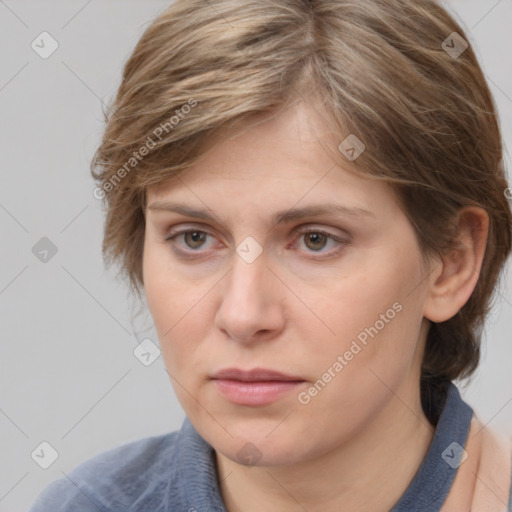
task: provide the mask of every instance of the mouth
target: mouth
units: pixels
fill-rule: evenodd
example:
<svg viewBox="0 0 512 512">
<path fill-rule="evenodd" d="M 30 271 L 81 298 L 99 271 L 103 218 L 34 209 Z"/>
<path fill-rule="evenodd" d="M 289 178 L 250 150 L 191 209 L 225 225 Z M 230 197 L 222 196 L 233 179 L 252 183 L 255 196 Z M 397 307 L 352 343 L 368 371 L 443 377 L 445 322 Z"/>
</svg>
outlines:
<svg viewBox="0 0 512 512">
<path fill-rule="evenodd" d="M 274 370 L 257 368 L 249 370 L 243 370 L 235 368 L 227 368 L 218 372 L 211 378 L 220 394 L 225 398 L 234 404 L 254 406 L 269 404 L 283 397 L 305 382 L 301 377 L 285 374 Z"/>
</svg>

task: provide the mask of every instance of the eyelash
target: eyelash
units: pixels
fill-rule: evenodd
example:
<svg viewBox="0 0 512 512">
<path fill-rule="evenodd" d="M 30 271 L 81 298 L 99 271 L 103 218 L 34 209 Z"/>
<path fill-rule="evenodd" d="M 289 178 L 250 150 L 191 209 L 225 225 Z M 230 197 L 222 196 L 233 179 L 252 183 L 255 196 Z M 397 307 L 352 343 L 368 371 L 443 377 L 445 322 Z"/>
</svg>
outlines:
<svg viewBox="0 0 512 512">
<path fill-rule="evenodd" d="M 208 235 L 214 237 L 211 233 L 203 229 L 193 228 L 186 229 L 180 230 L 170 232 L 168 236 L 164 240 L 174 247 L 171 247 L 173 251 L 185 257 L 193 257 L 202 251 L 200 249 L 196 250 L 193 249 L 185 250 L 177 248 L 175 239 L 182 235 L 195 232 Z M 349 242 L 328 232 L 318 229 L 306 229 L 308 230 L 303 230 L 297 233 L 295 240 L 299 239 L 303 236 L 311 233 L 324 235 L 328 239 L 338 242 L 342 246 L 330 252 L 323 252 L 307 251 L 312 255 L 317 254 L 326 255 L 325 257 L 338 255 Z M 320 258 L 316 257 L 314 259 L 321 259 L 322 255 Z"/>
</svg>

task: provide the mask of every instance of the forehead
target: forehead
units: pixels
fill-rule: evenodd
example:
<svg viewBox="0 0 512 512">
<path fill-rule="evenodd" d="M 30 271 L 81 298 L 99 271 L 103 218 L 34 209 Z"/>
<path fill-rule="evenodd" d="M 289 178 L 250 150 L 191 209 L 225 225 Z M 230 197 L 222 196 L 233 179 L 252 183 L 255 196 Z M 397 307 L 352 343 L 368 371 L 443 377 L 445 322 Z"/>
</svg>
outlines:
<svg viewBox="0 0 512 512">
<path fill-rule="evenodd" d="M 257 114 L 224 130 L 220 130 L 204 144 L 202 157 L 178 177 L 152 186 L 147 189 L 147 203 L 168 198 L 193 201 L 195 205 L 214 202 L 222 208 L 248 200 L 264 210 L 275 204 L 275 211 L 298 203 L 302 206 L 311 202 L 336 202 L 372 211 L 382 211 L 390 201 L 395 202 L 389 186 L 382 182 L 359 175 L 350 168 L 351 164 L 338 150 L 339 138 L 319 111 L 305 101 L 298 101 L 270 114 Z"/>
</svg>

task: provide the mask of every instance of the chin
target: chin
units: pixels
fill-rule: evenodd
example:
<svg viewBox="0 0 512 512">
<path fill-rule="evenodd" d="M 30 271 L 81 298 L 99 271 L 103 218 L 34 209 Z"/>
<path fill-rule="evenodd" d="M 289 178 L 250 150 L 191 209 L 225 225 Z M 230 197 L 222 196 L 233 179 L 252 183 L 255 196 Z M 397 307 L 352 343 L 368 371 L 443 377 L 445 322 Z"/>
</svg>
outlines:
<svg viewBox="0 0 512 512">
<path fill-rule="evenodd" d="M 299 429 L 296 436 L 290 429 L 290 425 L 280 424 L 274 420 L 255 420 L 239 420 L 232 423 L 226 422 L 221 422 L 232 437 L 222 430 L 222 434 L 215 433 L 208 427 L 205 433 L 200 432 L 203 438 L 219 452 L 236 463 L 246 466 L 284 466 L 299 462 L 308 456 L 308 447 L 305 443 L 303 429 Z"/>
</svg>

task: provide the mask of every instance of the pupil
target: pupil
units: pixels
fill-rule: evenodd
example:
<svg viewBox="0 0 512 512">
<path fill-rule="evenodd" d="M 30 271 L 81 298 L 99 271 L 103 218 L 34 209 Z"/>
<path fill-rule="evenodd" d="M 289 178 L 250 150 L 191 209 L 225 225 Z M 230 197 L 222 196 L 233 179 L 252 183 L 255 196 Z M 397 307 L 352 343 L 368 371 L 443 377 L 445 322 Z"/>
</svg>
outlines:
<svg viewBox="0 0 512 512">
<path fill-rule="evenodd" d="M 317 248 L 319 247 L 318 242 L 321 242 L 321 240 L 324 235 L 317 233 L 310 233 L 308 236 L 309 241 Z"/>
<path fill-rule="evenodd" d="M 204 233 L 196 231 L 192 231 L 194 232 L 189 232 L 187 235 L 189 236 L 193 246 L 196 247 L 198 242 L 200 243 L 205 240 L 204 239 Z"/>
</svg>

